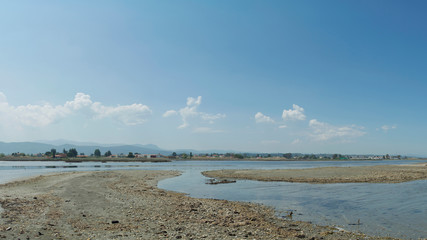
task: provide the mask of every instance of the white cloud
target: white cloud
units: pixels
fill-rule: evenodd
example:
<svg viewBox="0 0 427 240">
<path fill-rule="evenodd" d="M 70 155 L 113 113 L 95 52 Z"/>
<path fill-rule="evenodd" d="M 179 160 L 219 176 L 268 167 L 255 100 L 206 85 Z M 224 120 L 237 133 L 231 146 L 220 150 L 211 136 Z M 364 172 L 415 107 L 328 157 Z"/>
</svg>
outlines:
<svg viewBox="0 0 427 240">
<path fill-rule="evenodd" d="M 190 97 L 187 98 L 186 106 L 185 107 L 178 110 L 178 111 L 174 110 L 170 110 L 166 111 L 163 115 L 163 117 L 169 117 L 173 115 L 179 114 L 181 116 L 182 122 L 182 124 L 177 128 L 183 129 L 181 128 L 186 128 L 191 125 L 190 124 L 189 122 L 191 118 L 199 118 L 212 124 L 215 120 L 223 118 L 227 117 L 226 116 L 225 114 L 213 114 L 201 112 L 198 112 L 197 108 L 201 105 L 202 99 L 201 95 L 196 98 Z"/>
<path fill-rule="evenodd" d="M 5 93 L 0 92 L 0 104 L 7 103 L 7 97 L 3 94 Z"/>
<path fill-rule="evenodd" d="M 28 105 L 15 107 L 11 106 L 7 109 L 7 113 L 12 117 L 16 119 L 20 123 L 26 126 L 39 127 L 43 127 L 49 125 L 62 119 L 69 115 L 71 111 L 63 106 L 51 106 L 50 104 L 38 105 L 32 105 Z"/>
<path fill-rule="evenodd" d="M 108 106 L 104 106 L 99 103 L 93 103 L 91 108 L 95 114 L 96 113 L 95 117 L 100 119 L 103 118 L 111 118 L 120 122 L 126 125 L 138 125 L 143 124 L 146 120 L 146 116 L 152 113 L 148 106 L 140 104 L 136 104 L 113 107 Z"/>
<path fill-rule="evenodd" d="M 293 104 L 293 109 L 286 110 L 283 110 L 282 118 L 285 120 L 305 120 L 306 118 L 306 116 L 304 114 L 304 109 L 301 107 L 295 104 Z"/>
<path fill-rule="evenodd" d="M 67 101 L 64 106 L 65 107 L 72 110 L 79 110 L 85 107 L 90 107 L 93 103 L 90 96 L 86 94 L 82 93 L 77 93 L 75 96 L 74 100 L 70 101 Z"/>
<path fill-rule="evenodd" d="M 275 121 L 270 117 L 265 115 L 260 112 L 259 112 L 255 114 L 255 119 L 256 123 L 274 123 Z"/>
<path fill-rule="evenodd" d="M 280 125 L 279 127 L 280 129 L 287 128 L 287 125 Z"/>
<path fill-rule="evenodd" d="M 44 127 L 74 114 L 83 114 L 90 118 L 97 119 L 110 118 L 126 125 L 135 125 L 145 123 L 147 115 L 151 114 L 151 111 L 148 106 L 140 104 L 136 104 L 112 107 L 113 106 L 105 106 L 98 102 L 93 102 L 90 97 L 90 96 L 83 93 L 77 93 L 72 101 L 68 101 L 63 105 L 51 106 L 51 104 L 47 103 L 40 105 L 32 105 L 10 106 L 5 95 L 0 92 L 0 115 L 2 115 L 0 122 L 4 124 L 5 122 L 9 123 L 13 122 L 16 127 L 28 126 L 35 127 Z"/>
<path fill-rule="evenodd" d="M 395 129 L 397 128 L 397 125 L 390 125 L 392 126 L 388 125 L 384 125 L 380 127 L 382 128 L 381 129 L 385 132 L 389 132 L 387 131 Z M 377 130 L 379 130 L 378 128 Z"/>
<path fill-rule="evenodd" d="M 202 97 L 200 96 L 198 96 L 197 99 L 190 97 L 187 98 L 187 106 L 199 106 L 201 103 Z"/>
<path fill-rule="evenodd" d="M 346 126 L 335 126 L 322 122 L 317 121 L 316 119 L 309 120 L 309 126 L 312 131 L 310 135 L 314 140 L 319 141 L 324 141 L 332 139 L 341 139 L 345 140 L 350 138 L 361 137 L 367 133 L 363 131 L 363 127 L 359 127 L 354 125 Z"/>
<path fill-rule="evenodd" d="M 212 114 L 202 113 L 200 114 L 202 119 L 208 121 L 209 121 L 209 123 L 213 124 L 214 122 L 214 120 L 221 119 L 221 118 L 225 118 L 227 116 L 224 114 Z"/>
<path fill-rule="evenodd" d="M 168 117 L 179 114 L 176 112 L 178 111 L 173 110 L 170 110 L 166 111 L 163 115 L 163 117 Z"/>
<path fill-rule="evenodd" d="M 213 129 L 208 127 L 199 127 L 197 128 L 196 128 L 192 131 L 195 133 L 220 133 L 225 131 Z"/>
<path fill-rule="evenodd" d="M 291 143 L 293 144 L 297 144 L 301 143 L 301 140 L 300 139 L 296 139 Z"/>
</svg>

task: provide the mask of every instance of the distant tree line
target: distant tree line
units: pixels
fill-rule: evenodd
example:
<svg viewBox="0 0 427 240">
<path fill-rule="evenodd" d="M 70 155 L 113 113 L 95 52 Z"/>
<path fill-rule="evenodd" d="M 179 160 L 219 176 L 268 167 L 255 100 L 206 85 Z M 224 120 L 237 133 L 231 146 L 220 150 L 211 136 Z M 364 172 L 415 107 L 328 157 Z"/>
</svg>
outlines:
<svg viewBox="0 0 427 240">
<path fill-rule="evenodd" d="M 200 153 L 194 156 L 192 152 L 186 153 L 182 153 L 172 152 L 168 157 L 172 159 L 193 159 L 194 157 L 201 158 L 217 158 L 234 159 L 265 158 L 273 158 L 285 160 L 287 159 L 300 160 L 313 160 L 320 159 L 325 160 L 329 159 L 336 160 L 361 159 L 382 159 L 386 160 L 393 159 L 407 159 L 407 156 L 384 154 L 386 155 L 353 155 L 331 154 L 318 154 L 282 153 L 214 153 Z M 64 148 L 60 154 L 56 149 L 52 148 L 51 150 L 46 152 L 44 155 L 51 158 L 62 157 L 74 158 L 80 155 L 85 156 L 84 152 L 79 154 L 76 148 L 71 148 L 67 150 Z M 109 149 L 103 155 L 99 149 L 95 149 L 93 153 L 89 155 L 92 157 L 109 157 L 113 155 Z M 130 152 L 126 155 L 122 153 L 117 155 L 119 157 L 136 158 L 141 154 Z M 17 152 L 15 152 L 7 156 L 17 157 L 36 156 L 33 154 L 28 154 Z M 0 153 L 0 158 L 6 157 L 5 153 Z M 39 157 L 44 156 L 40 153 L 36 155 Z"/>
<path fill-rule="evenodd" d="M 83 156 L 86 154 L 82 153 L 79 154 L 76 148 L 71 148 L 68 150 L 67 150 L 64 148 L 62 152 L 63 155 L 64 153 L 66 157 L 73 158 L 77 157 L 79 155 Z M 51 149 L 51 150 L 45 153 L 45 157 L 46 156 L 54 158 L 58 156 L 57 150 L 55 149 Z M 97 148 L 91 156 L 100 157 L 101 157 L 101 151 L 98 149 Z M 107 157 L 111 156 L 112 154 L 110 150 L 106 151 L 108 152 L 105 152 L 104 156 Z"/>
</svg>

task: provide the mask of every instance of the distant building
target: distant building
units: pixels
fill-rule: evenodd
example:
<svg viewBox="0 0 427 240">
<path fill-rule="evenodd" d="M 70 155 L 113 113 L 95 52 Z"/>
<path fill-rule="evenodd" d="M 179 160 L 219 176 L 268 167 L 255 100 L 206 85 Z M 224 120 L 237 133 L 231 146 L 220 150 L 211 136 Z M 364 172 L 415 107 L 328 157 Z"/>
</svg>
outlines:
<svg viewBox="0 0 427 240">
<path fill-rule="evenodd" d="M 147 159 L 156 158 L 160 158 L 163 156 L 159 154 L 138 154 L 138 157 L 147 158 Z"/>
</svg>

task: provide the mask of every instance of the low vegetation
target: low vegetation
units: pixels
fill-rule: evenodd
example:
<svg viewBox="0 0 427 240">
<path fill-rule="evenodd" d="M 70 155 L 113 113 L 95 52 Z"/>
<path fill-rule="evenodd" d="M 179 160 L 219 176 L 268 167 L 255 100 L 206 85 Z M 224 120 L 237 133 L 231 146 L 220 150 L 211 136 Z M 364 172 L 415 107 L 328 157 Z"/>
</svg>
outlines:
<svg viewBox="0 0 427 240">
<path fill-rule="evenodd" d="M 388 154 L 382 155 L 353 155 L 331 154 L 311 154 L 289 153 L 200 153 L 196 154 L 183 152 L 180 153 L 174 152 L 168 155 L 156 154 L 146 154 L 134 152 L 114 154 L 109 150 L 103 153 L 98 149 L 95 149 L 93 153 L 86 154 L 81 152 L 79 154 L 76 148 L 71 148 L 67 150 L 63 149 L 60 153 L 56 149 L 52 149 L 44 153 L 32 154 L 28 154 L 17 152 L 7 155 L 1 153 L 0 157 L 3 160 L 27 161 L 31 159 L 34 160 L 58 160 L 63 159 L 77 161 L 76 159 L 80 159 L 80 161 L 116 161 L 114 160 L 126 161 L 125 159 L 141 160 L 142 159 L 152 159 L 175 160 L 250 160 L 283 161 L 300 161 L 308 160 L 312 161 L 321 160 L 321 161 L 328 160 L 389 160 L 412 159 L 405 156 L 397 155 L 392 156 Z"/>
</svg>

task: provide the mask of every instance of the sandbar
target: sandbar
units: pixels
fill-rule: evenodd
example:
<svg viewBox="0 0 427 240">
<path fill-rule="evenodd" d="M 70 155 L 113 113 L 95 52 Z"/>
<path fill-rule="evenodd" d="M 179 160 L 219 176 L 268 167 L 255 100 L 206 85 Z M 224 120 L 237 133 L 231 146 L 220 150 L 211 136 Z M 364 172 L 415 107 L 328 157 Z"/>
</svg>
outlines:
<svg viewBox="0 0 427 240">
<path fill-rule="evenodd" d="M 0 203 L 3 209 L 0 220 L 0 239 L 391 239 L 389 238 L 370 237 L 359 233 L 353 233 L 326 226 L 317 226 L 306 222 L 294 221 L 277 217 L 273 209 L 262 205 L 222 200 L 190 198 L 184 194 L 164 190 L 157 188 L 158 180 L 177 176 L 181 173 L 174 171 L 154 171 L 128 170 L 126 171 L 108 171 L 64 173 L 37 177 L 0 185 Z"/>
<path fill-rule="evenodd" d="M 427 162 L 422 164 L 404 165 L 391 165 L 369 166 L 339 167 L 326 167 L 316 168 L 294 169 L 275 169 L 271 170 L 253 169 L 242 169 L 205 171 L 202 174 L 207 177 L 222 179 L 239 179 L 265 181 L 281 181 L 288 182 L 311 183 L 318 183 L 322 184 L 329 183 L 397 183 L 410 181 L 427 179 Z"/>
</svg>

